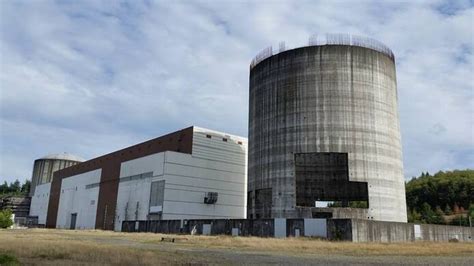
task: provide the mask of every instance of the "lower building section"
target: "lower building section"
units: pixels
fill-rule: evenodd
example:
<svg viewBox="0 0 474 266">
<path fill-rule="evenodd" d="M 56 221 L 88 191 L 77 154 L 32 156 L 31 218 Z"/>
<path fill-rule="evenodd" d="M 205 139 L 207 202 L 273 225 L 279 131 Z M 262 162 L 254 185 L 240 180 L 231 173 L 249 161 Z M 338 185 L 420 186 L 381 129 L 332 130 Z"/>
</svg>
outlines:
<svg viewBox="0 0 474 266">
<path fill-rule="evenodd" d="M 51 183 L 45 183 L 47 184 L 42 184 L 37 186 L 35 190 L 34 194 L 31 200 L 30 212 L 30 216 L 37 217 L 37 219 L 38 225 L 45 226 L 49 201 L 50 191 L 51 187 Z"/>
<path fill-rule="evenodd" d="M 278 218 L 274 219 L 261 219 L 257 220 L 245 219 L 213 219 L 179 220 L 139 221 L 123 221 L 121 231 L 126 232 L 145 232 L 175 234 L 222 235 L 270 237 L 316 237 L 331 240 L 359 242 L 411 242 L 415 241 L 462 242 L 472 242 L 474 228 L 453 226 L 376 221 L 356 219 L 291 219 Z"/>
<path fill-rule="evenodd" d="M 122 164 L 117 199 L 115 230 L 120 232 L 123 220 L 157 220 L 164 219 L 168 220 L 181 219 L 217 219 L 222 218 L 233 219 L 245 217 L 246 209 L 244 196 L 246 191 L 245 172 L 240 171 L 238 167 L 228 163 L 212 161 L 194 157 L 190 155 L 173 152 L 164 152 L 129 161 Z"/>
<path fill-rule="evenodd" d="M 256 236 L 263 237 L 297 237 L 302 236 L 327 238 L 327 219 L 288 219 L 278 218 L 276 219 L 261 219 L 257 220 L 245 219 L 205 219 L 183 220 L 138 221 L 123 221 L 121 230 L 124 232 L 146 232 L 176 234 L 181 233 L 187 234 L 210 235 Z"/>
<path fill-rule="evenodd" d="M 66 178 L 62 180 L 61 191 L 56 228 L 71 229 L 94 229 L 96 224 L 97 202 L 98 201 L 101 171 L 100 169 Z"/>
</svg>

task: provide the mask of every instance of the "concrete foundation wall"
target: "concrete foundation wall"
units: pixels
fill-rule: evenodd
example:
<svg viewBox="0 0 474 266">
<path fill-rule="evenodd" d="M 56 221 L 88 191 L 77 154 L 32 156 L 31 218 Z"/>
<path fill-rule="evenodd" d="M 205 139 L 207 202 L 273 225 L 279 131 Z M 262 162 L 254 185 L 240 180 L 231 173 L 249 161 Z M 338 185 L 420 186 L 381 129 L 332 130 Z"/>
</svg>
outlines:
<svg viewBox="0 0 474 266">
<path fill-rule="evenodd" d="M 442 242 L 453 241 L 458 241 L 467 242 L 472 241 L 472 237 L 474 236 L 474 228 L 454 226 L 427 224 L 418 224 L 406 223 L 388 222 L 372 221 L 354 219 L 350 220 L 340 220 L 341 224 L 337 228 L 351 227 L 351 234 L 347 233 L 343 235 L 343 240 L 351 240 L 354 242 L 399 242 L 422 241 L 438 241 Z M 416 227 L 420 228 L 418 232 L 414 232 Z"/>
<path fill-rule="evenodd" d="M 414 237 L 413 228 L 413 224 L 390 222 L 378 222 L 362 220 L 357 220 L 353 219 L 351 224 L 352 228 L 352 240 L 355 242 L 404 242 L 413 241 Z"/>
<path fill-rule="evenodd" d="M 383 242 L 387 243 L 396 242 L 430 241 L 439 242 L 455 241 L 466 242 L 471 242 L 474 230 L 468 227 L 464 227 L 424 224 L 419 225 L 408 223 L 387 222 L 352 219 L 261 219 L 257 220 L 243 219 L 213 219 L 179 220 L 137 221 L 123 221 L 121 231 L 126 232 L 146 232 L 180 234 L 198 234 L 269 237 L 297 237 L 301 236 L 322 238 L 330 240 L 360 242 Z"/>
</svg>

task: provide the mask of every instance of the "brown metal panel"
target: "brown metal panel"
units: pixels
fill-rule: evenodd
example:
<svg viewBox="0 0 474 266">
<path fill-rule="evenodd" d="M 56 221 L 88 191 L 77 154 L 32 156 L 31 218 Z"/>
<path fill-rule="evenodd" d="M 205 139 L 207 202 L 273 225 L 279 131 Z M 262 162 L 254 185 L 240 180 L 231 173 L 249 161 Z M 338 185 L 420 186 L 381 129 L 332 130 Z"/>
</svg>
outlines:
<svg viewBox="0 0 474 266">
<path fill-rule="evenodd" d="M 193 127 L 189 127 L 118 151 L 95 158 L 55 172 L 51 186 L 50 196 L 47 216 L 46 227 L 55 229 L 56 225 L 58 211 L 61 185 L 62 179 L 98 169 L 102 169 L 100 182 L 99 195 L 96 220 L 96 229 L 113 230 L 120 172 L 120 167 L 121 163 L 127 161 L 160 152 L 169 151 L 174 151 L 183 153 L 192 154 Z"/>
</svg>

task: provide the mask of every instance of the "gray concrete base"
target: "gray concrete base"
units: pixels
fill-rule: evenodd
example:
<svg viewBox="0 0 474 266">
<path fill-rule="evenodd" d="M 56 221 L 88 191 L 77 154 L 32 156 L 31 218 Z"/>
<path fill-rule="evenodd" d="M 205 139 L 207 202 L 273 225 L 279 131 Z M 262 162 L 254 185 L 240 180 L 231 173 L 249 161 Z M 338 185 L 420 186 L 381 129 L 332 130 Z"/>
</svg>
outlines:
<svg viewBox="0 0 474 266">
<path fill-rule="evenodd" d="M 297 237 L 301 236 L 321 238 L 338 241 L 367 242 L 387 242 L 438 241 L 443 242 L 452 241 L 471 242 L 474 234 L 474 229 L 467 227 L 426 224 L 418 224 L 394 222 L 387 222 L 357 219 L 280 219 L 262 219 L 258 220 L 242 219 L 187 220 L 127 221 L 122 222 L 122 232 L 145 232 L 179 234 L 200 234 L 269 237 Z"/>
<path fill-rule="evenodd" d="M 420 224 L 376 221 L 356 219 L 328 219 L 328 239 L 343 240 L 357 242 L 400 242 L 427 241 L 446 242 L 450 241 L 471 242 L 474 234 L 474 229 L 467 227 L 429 224 Z"/>
</svg>

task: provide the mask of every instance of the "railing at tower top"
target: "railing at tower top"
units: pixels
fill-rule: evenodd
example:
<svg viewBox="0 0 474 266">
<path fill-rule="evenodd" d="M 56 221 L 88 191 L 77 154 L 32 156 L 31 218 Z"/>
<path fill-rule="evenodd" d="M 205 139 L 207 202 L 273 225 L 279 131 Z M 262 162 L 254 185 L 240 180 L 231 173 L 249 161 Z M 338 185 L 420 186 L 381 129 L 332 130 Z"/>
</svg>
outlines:
<svg viewBox="0 0 474 266">
<path fill-rule="evenodd" d="M 394 61 L 394 55 L 391 49 L 381 42 L 371 38 L 367 37 L 348 34 L 332 34 L 316 35 L 317 34 L 310 36 L 307 46 L 336 45 L 346 45 L 362 47 L 371 49 L 382 53 L 386 55 Z M 251 62 L 250 69 L 254 68 L 257 64 L 269 57 L 275 54 L 283 52 L 289 48 L 286 48 L 284 41 L 279 44 L 279 50 L 274 52 L 272 46 L 267 47 L 255 56 Z"/>
</svg>

